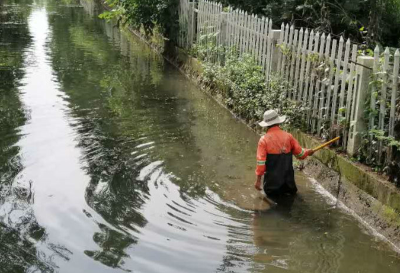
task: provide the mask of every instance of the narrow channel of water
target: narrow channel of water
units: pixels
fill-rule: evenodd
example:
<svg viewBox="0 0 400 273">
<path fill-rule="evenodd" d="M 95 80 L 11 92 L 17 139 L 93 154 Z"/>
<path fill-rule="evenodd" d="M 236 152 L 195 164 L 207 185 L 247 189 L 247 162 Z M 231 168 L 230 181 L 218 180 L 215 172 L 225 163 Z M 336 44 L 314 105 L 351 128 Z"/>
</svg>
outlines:
<svg viewBox="0 0 400 273">
<path fill-rule="evenodd" d="M 309 180 L 301 174 L 297 175 L 300 193 L 291 205 L 267 210 L 253 189 L 255 154 L 258 137 L 206 95 L 190 83 L 176 70 L 137 39 L 97 18 L 98 7 L 93 1 L 85 0 L 84 8 L 73 0 L 2 0 L 0 9 L 0 272 L 94 272 L 200 272 L 350 272 L 400 272 L 400 258 L 387 244 L 374 237 L 351 216 L 338 208 L 321 194 Z"/>
</svg>

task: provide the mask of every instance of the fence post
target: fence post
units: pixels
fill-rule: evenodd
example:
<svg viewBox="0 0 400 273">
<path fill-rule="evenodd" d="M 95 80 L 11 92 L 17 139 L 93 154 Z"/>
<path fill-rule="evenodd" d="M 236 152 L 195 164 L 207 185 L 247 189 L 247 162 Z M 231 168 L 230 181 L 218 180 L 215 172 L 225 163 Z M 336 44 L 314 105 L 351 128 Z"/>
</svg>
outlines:
<svg viewBox="0 0 400 273">
<path fill-rule="evenodd" d="M 227 23 L 228 13 L 226 12 L 222 12 L 220 16 L 221 16 L 221 18 L 220 25 L 221 23 L 220 30 L 220 37 L 221 45 L 224 47 L 228 46 L 227 45 L 227 36 L 231 34 L 227 33 L 227 27 L 228 21 Z"/>
<path fill-rule="evenodd" d="M 353 98 L 353 109 L 351 115 L 350 123 L 349 136 L 347 148 L 347 152 L 352 156 L 356 154 L 360 146 L 362 139 L 362 134 L 366 132 L 368 129 L 367 123 L 364 118 L 365 103 L 369 95 L 369 88 L 370 78 L 372 73 L 372 69 L 374 61 L 374 58 L 366 56 L 359 56 L 357 59 L 357 63 L 358 63 L 356 71 L 356 87 Z"/>
<path fill-rule="evenodd" d="M 272 73 L 273 74 L 277 72 L 278 72 L 278 65 L 279 61 L 280 49 L 275 45 L 277 45 L 281 35 L 281 30 L 272 30 L 272 39 L 271 43 L 272 43 L 271 51 L 272 55 L 271 53 L 272 58 L 270 74 Z"/>
</svg>

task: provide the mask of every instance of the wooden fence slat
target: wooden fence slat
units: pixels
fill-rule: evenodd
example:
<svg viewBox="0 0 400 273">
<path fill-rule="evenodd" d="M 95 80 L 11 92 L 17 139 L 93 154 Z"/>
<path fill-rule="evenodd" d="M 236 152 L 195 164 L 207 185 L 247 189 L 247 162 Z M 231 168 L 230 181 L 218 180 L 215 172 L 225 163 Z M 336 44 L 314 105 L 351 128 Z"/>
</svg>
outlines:
<svg viewBox="0 0 400 273">
<path fill-rule="evenodd" d="M 229 19 L 230 27 L 230 31 L 228 32 L 229 36 L 229 43 L 228 50 L 230 50 L 233 46 L 234 48 L 234 41 L 236 33 L 236 24 L 233 24 L 236 22 L 235 18 L 236 14 L 233 8 L 231 7 L 230 6 Z"/>
<path fill-rule="evenodd" d="M 241 50 L 240 46 L 240 42 L 241 28 L 241 14 L 239 10 L 236 10 L 237 19 L 236 24 L 235 22 L 237 28 L 235 42 L 237 48 L 237 52 L 240 56 L 240 50 Z"/>
<path fill-rule="evenodd" d="M 197 34 L 196 40 L 196 44 L 199 44 L 200 33 L 201 17 L 201 2 L 200 0 L 197 4 L 197 30 L 196 34 Z"/>
<path fill-rule="evenodd" d="M 339 107 L 338 112 L 337 111 L 339 122 L 341 118 L 344 118 L 345 110 L 345 104 L 344 106 L 345 98 L 346 84 L 348 72 L 348 65 L 350 56 L 350 52 L 351 42 L 349 38 L 346 43 L 345 49 L 345 53 L 343 69 L 341 84 Z"/>
<path fill-rule="evenodd" d="M 286 49 L 288 46 L 289 41 L 289 37 L 290 29 L 289 24 L 286 24 L 284 34 L 284 39 L 282 44 L 281 45 L 282 64 L 281 65 L 280 74 L 283 79 L 286 79 L 286 59 L 287 61 Z M 285 51 L 282 51 L 283 50 Z"/>
<path fill-rule="evenodd" d="M 311 60 L 311 56 L 313 49 L 314 36 L 314 32 L 315 31 L 311 30 L 310 35 L 310 37 L 306 53 L 306 62 L 305 81 L 305 87 L 303 97 L 303 105 L 307 106 L 307 100 L 309 88 L 310 78 Z"/>
<path fill-rule="evenodd" d="M 250 40 L 250 46 L 249 51 L 250 53 L 253 57 L 254 59 L 255 51 L 255 43 L 254 45 L 255 37 L 255 17 L 254 15 L 250 15 L 250 19 L 251 23 L 250 28 L 250 37 L 249 42 Z"/>
<path fill-rule="evenodd" d="M 336 67 L 335 65 L 336 70 L 335 73 L 334 90 L 332 101 L 331 121 L 331 122 L 332 127 L 335 123 L 336 119 L 336 114 L 337 102 L 338 94 L 339 82 L 341 70 L 341 64 L 342 60 L 343 50 L 344 40 L 342 35 L 339 41 L 339 46 L 338 55 L 336 61 Z"/>
<path fill-rule="evenodd" d="M 318 105 L 320 104 L 321 88 L 321 81 L 320 76 L 322 76 L 322 72 L 320 71 L 323 59 L 324 53 L 326 49 L 325 47 L 326 39 L 325 33 L 322 33 L 320 43 L 320 48 L 319 52 L 318 57 L 317 69 L 315 77 L 316 77 L 316 86 L 314 102 L 312 116 L 312 132 L 314 133 L 316 129 L 315 127 L 316 127 L 318 116 Z"/>
<path fill-rule="evenodd" d="M 397 49 L 394 55 L 394 64 L 393 73 L 392 78 L 393 76 L 392 84 L 391 105 L 389 123 L 389 136 L 392 137 L 394 136 L 395 119 L 396 111 L 396 106 L 397 98 L 399 73 L 400 57 L 400 53 L 399 49 Z"/>
<path fill-rule="evenodd" d="M 387 100 L 387 95 L 388 83 L 389 79 L 388 76 L 389 64 L 390 54 L 389 49 L 387 46 L 383 54 L 384 55 L 383 66 L 382 77 L 381 96 L 379 102 L 380 106 L 379 115 L 378 126 L 379 130 L 384 131 L 385 127 L 386 108 Z M 382 141 L 379 141 L 378 156 L 378 161 L 380 164 L 382 156 L 383 145 Z"/>
<path fill-rule="evenodd" d="M 274 48 L 275 44 L 273 44 L 273 30 L 272 32 L 273 23 L 271 19 L 268 19 L 268 24 L 267 43 L 267 58 L 268 62 L 267 64 L 268 72 L 267 76 L 268 74 L 267 80 L 269 80 L 271 76 L 272 72 L 272 68 L 273 56 L 272 57 L 273 50 L 273 46 Z"/>
<path fill-rule="evenodd" d="M 260 66 L 259 50 L 260 46 L 261 28 L 261 22 L 259 17 L 255 16 L 255 50 L 255 54 L 258 66 L 259 64 Z"/>
<path fill-rule="evenodd" d="M 205 37 L 206 55 L 208 60 L 210 54 L 209 53 L 209 49 L 208 45 L 209 43 L 210 25 L 210 6 L 208 2 L 209 1 L 205 1 L 205 20 L 204 24 L 205 30 Z"/>
<path fill-rule="evenodd" d="M 337 39 L 333 39 L 333 43 L 331 52 L 330 65 L 329 78 L 327 84 L 328 84 L 327 89 L 327 94 L 325 114 L 327 120 L 330 116 L 331 102 L 332 98 L 332 94 L 333 86 L 332 86 L 334 74 L 335 74 L 335 61 L 337 45 Z"/>
<path fill-rule="evenodd" d="M 238 26 L 239 22 L 239 15 L 238 10 L 234 10 L 234 14 L 232 18 L 233 19 L 232 22 L 234 29 L 233 34 L 234 32 L 231 46 L 235 47 L 236 50 L 239 50 L 238 46 L 238 42 L 239 30 Z"/>
<path fill-rule="evenodd" d="M 203 24 L 204 34 L 203 33 L 204 39 L 204 45 L 207 45 L 208 41 L 208 34 L 209 16 L 209 8 L 208 1 L 205 1 L 204 4 L 204 20 Z M 206 51 L 207 56 L 208 58 L 208 51 Z"/>
<path fill-rule="evenodd" d="M 266 70 L 266 66 L 265 63 L 267 59 L 267 54 L 266 56 L 267 51 L 268 41 L 268 19 L 264 18 L 266 17 L 261 17 L 262 25 L 261 42 L 261 46 L 262 46 L 260 54 L 261 54 L 261 65 L 263 66 L 264 70 Z"/>
<path fill-rule="evenodd" d="M 265 63 L 267 59 L 267 54 L 266 56 L 268 44 L 268 34 L 269 22 L 268 18 L 262 17 L 261 18 L 262 24 L 261 43 L 262 48 L 261 49 L 261 64 L 266 71 L 266 65 Z"/>
<path fill-rule="evenodd" d="M 382 79 L 383 77 L 381 92 L 380 107 L 379 120 L 379 124 L 378 126 L 380 130 L 384 130 L 384 122 L 386 114 L 387 93 L 388 83 L 388 74 L 389 62 L 390 54 L 388 46 L 384 52 L 384 57 L 383 70 Z"/>
<path fill-rule="evenodd" d="M 247 50 L 246 52 L 247 35 L 247 12 L 243 13 L 243 29 L 242 46 L 242 54 L 246 54 Z"/>
<path fill-rule="evenodd" d="M 226 40 L 225 42 L 226 36 L 226 22 L 227 14 L 225 13 L 223 13 L 222 5 L 220 2 L 218 5 L 218 34 L 219 32 L 218 39 L 218 45 L 219 59 L 219 63 L 222 64 L 222 60 L 223 56 L 222 57 L 223 50 L 222 52 L 223 49 L 226 45 Z M 222 27 L 224 23 L 224 28 L 222 28 Z"/>
<path fill-rule="evenodd" d="M 186 8 L 185 6 L 186 11 L 186 15 L 187 23 L 186 27 L 187 31 L 186 43 L 186 47 L 187 49 L 190 48 L 190 44 L 191 44 L 190 40 L 191 34 L 191 7 L 193 4 L 194 3 L 189 3 L 189 1 L 186 1 Z"/>
<path fill-rule="evenodd" d="M 217 12 L 217 5 L 215 2 L 211 2 L 212 12 L 211 17 L 212 15 L 212 32 L 211 30 L 212 36 L 213 44 L 215 48 L 218 46 L 217 36 L 218 34 L 218 22 L 217 24 L 218 17 L 216 16 Z M 216 60 L 215 59 L 212 61 L 216 62 Z M 214 55 L 214 59 L 215 58 L 215 54 L 212 55 Z"/>
<path fill-rule="evenodd" d="M 246 33 L 247 31 L 246 40 L 246 52 L 247 54 L 251 54 L 251 40 L 252 32 L 251 34 L 252 20 L 252 16 L 249 12 L 247 15 L 247 22 Z"/>
<path fill-rule="evenodd" d="M 241 56 L 243 56 L 244 50 L 245 31 L 245 14 L 242 10 L 241 13 L 241 27 L 240 42 Z"/>
<path fill-rule="evenodd" d="M 263 47 L 265 66 L 266 75 L 266 79 L 267 83 L 270 79 L 271 75 L 272 52 L 272 25 L 272 20 L 270 19 L 266 19 L 264 16 L 265 25 L 266 23 L 266 28 L 264 34 L 264 47 Z"/>
<path fill-rule="evenodd" d="M 292 25 L 289 30 L 289 39 L 287 45 L 286 65 L 285 72 L 285 79 L 288 83 L 290 79 L 290 73 L 292 58 L 292 48 L 294 32 L 294 25 Z M 290 92 L 290 90 L 287 91 Z"/>
<path fill-rule="evenodd" d="M 324 118 L 324 114 L 326 113 L 325 95 L 327 92 L 328 88 L 330 88 L 330 84 L 329 79 L 330 71 L 329 66 L 330 68 L 330 52 L 332 39 L 330 34 L 329 34 L 326 40 L 324 59 L 324 66 L 325 68 L 323 74 L 324 77 L 321 83 L 321 97 L 319 105 L 319 109 L 317 127 L 317 133 L 320 137 L 322 126 L 322 122 Z"/>
<path fill-rule="evenodd" d="M 260 63 L 259 53 L 260 43 L 259 41 L 260 37 L 261 29 L 261 25 L 259 19 L 260 18 L 255 17 L 254 19 L 255 23 L 254 44 L 254 55 L 257 65 L 261 64 Z"/>
<path fill-rule="evenodd" d="M 316 74 L 316 70 L 318 63 L 319 59 L 317 61 L 316 58 L 319 58 L 319 50 L 320 45 L 319 41 L 320 37 L 320 33 L 318 31 L 315 35 L 315 40 L 314 47 L 312 51 L 311 62 L 311 74 L 310 85 L 309 96 L 308 100 L 309 102 L 308 104 L 310 108 L 307 114 L 307 123 L 310 124 L 311 117 L 313 110 L 313 100 L 315 100 L 315 94 Z"/>
<path fill-rule="evenodd" d="M 219 2 L 216 6 L 216 16 L 215 14 L 216 22 L 216 36 L 217 54 L 217 59 L 219 64 L 221 60 L 221 49 L 220 51 L 222 44 L 222 31 L 221 27 L 223 15 L 222 16 L 222 11 L 220 7 L 221 5 Z"/>
<path fill-rule="evenodd" d="M 184 22 L 185 32 L 183 33 L 184 35 L 184 48 L 188 48 L 188 20 L 189 22 L 188 17 L 188 9 L 186 4 L 188 3 L 184 2 L 184 10 L 183 8 L 184 16 Z"/>
<path fill-rule="evenodd" d="M 350 69 L 349 76 L 349 83 L 347 100 L 346 107 L 346 122 L 349 123 L 351 115 L 352 98 L 356 88 L 355 79 L 356 81 L 356 68 L 355 64 L 357 60 L 358 45 L 353 45 L 352 52 Z"/>
<path fill-rule="evenodd" d="M 258 18 L 260 25 L 260 32 L 258 41 L 259 41 L 258 53 L 259 63 L 263 70 L 264 73 L 265 71 L 264 60 L 264 34 L 265 30 L 268 26 L 263 17 Z"/>
<path fill-rule="evenodd" d="M 245 16 L 244 18 L 245 22 L 244 27 L 244 40 L 243 38 L 244 44 L 244 54 L 247 54 L 248 52 L 249 35 L 249 17 L 247 12 L 245 12 Z"/>
<path fill-rule="evenodd" d="M 266 68 L 265 63 L 265 62 L 267 58 L 266 54 L 267 48 L 267 38 L 266 33 L 268 33 L 268 20 L 264 17 L 262 17 L 260 18 L 262 26 L 261 39 L 261 48 L 260 52 L 261 58 L 261 65 L 265 71 Z"/>
<path fill-rule="evenodd" d="M 189 48 L 192 48 L 195 40 L 195 8 L 196 2 L 191 2 L 190 5 L 190 29 L 189 44 Z"/>
<path fill-rule="evenodd" d="M 284 39 L 285 27 L 284 23 L 281 24 L 281 28 L 280 37 L 278 42 L 278 46 L 282 46 Z M 278 62 L 277 73 L 278 75 L 280 70 L 281 72 L 281 64 L 282 58 L 282 54 L 280 50 L 276 51 L 278 52 Z"/>
<path fill-rule="evenodd" d="M 241 22 L 240 18 L 241 14 L 240 15 L 240 10 L 236 10 L 236 19 L 235 23 L 236 27 L 235 40 L 235 44 L 237 52 L 240 56 L 240 37 L 241 31 L 240 27 Z"/>
<path fill-rule="evenodd" d="M 247 16 L 246 23 L 247 21 L 246 30 L 246 40 L 245 38 L 246 46 L 246 54 L 250 54 L 251 35 L 251 17 L 252 17 L 250 13 L 247 13 L 246 18 Z"/>
<path fill-rule="evenodd" d="M 300 86 L 298 94 L 298 100 L 299 102 L 302 101 L 303 92 L 305 83 L 305 72 L 307 53 L 307 49 L 309 37 L 309 33 L 308 29 L 306 29 L 304 34 L 304 38 L 302 52 L 301 56 L 302 62 L 301 60 L 300 77 L 300 81 L 299 86 Z"/>
<path fill-rule="evenodd" d="M 215 21 L 216 17 L 214 16 L 215 12 L 215 4 L 214 2 L 210 2 L 210 36 L 211 46 L 210 48 L 211 62 L 215 63 L 216 62 L 215 57 L 215 52 L 212 52 L 212 47 L 214 47 L 215 50 L 216 42 L 216 35 L 215 37 L 216 31 L 216 25 Z"/>
<path fill-rule="evenodd" d="M 247 28 L 246 51 L 250 56 L 252 53 L 251 45 L 252 41 L 252 16 L 249 12 L 248 15 L 248 23 Z"/>
<path fill-rule="evenodd" d="M 215 9 L 216 14 L 214 15 L 216 19 L 215 21 L 216 25 L 216 43 L 217 55 L 217 59 L 218 63 L 220 63 L 221 55 L 220 49 L 222 40 L 221 26 L 222 20 L 221 22 L 222 17 L 222 13 L 220 9 L 220 3 L 216 4 L 216 11 Z"/>
<path fill-rule="evenodd" d="M 376 93 L 377 91 L 375 86 L 373 83 L 372 88 L 371 97 L 370 110 L 371 108 L 370 120 L 370 125 L 369 123 L 370 130 L 374 129 L 375 123 L 375 118 L 376 100 Z M 374 58 L 373 73 L 373 77 L 377 78 L 374 80 L 378 80 L 379 79 L 379 75 L 377 74 L 379 70 L 379 63 L 380 51 L 379 46 L 376 46 L 374 52 Z"/>
<path fill-rule="evenodd" d="M 232 40 L 234 32 L 233 17 L 234 15 L 233 10 L 231 6 L 228 7 L 227 22 L 227 31 L 226 35 L 227 39 L 227 49 L 229 50 L 232 46 Z"/>
<path fill-rule="evenodd" d="M 229 51 L 234 45 L 234 38 L 236 34 L 236 26 L 235 22 L 236 22 L 235 18 L 236 14 L 234 9 L 232 8 L 234 7 L 230 7 L 229 12 L 230 32 L 229 30 L 228 34 L 229 33 Z"/>
<path fill-rule="evenodd" d="M 251 29 L 251 46 L 250 51 L 253 56 L 253 59 L 256 60 L 256 42 L 257 26 L 257 22 L 256 17 L 257 16 L 253 15 L 251 17 L 252 24 Z"/>
<path fill-rule="evenodd" d="M 258 35 L 258 46 L 257 50 L 258 58 L 258 63 L 264 70 L 264 68 L 262 65 L 262 55 L 263 39 L 264 28 L 265 26 L 263 23 L 262 18 L 258 18 L 258 30 L 259 28 Z"/>
<path fill-rule="evenodd" d="M 240 38 L 241 34 L 241 12 L 240 10 L 236 10 L 236 23 L 235 21 L 236 26 L 235 43 L 237 49 L 237 53 L 240 55 L 241 48 L 240 44 L 241 40 Z"/>
<path fill-rule="evenodd" d="M 232 15 L 232 11 L 230 5 L 229 7 L 228 5 L 227 10 L 225 17 L 225 34 L 224 53 L 228 47 L 229 49 L 230 47 L 230 39 L 232 34 L 231 29 L 230 19 Z"/>
<path fill-rule="evenodd" d="M 209 3 L 209 26 L 208 30 L 209 36 L 209 46 L 207 46 L 209 54 L 209 60 L 212 62 L 214 62 L 214 54 L 213 54 L 211 46 L 214 45 L 215 41 L 214 35 L 213 35 L 215 32 L 215 28 L 214 19 L 215 19 L 213 15 L 214 13 L 214 9 L 213 4 L 210 0 Z"/>
<path fill-rule="evenodd" d="M 284 27 L 283 37 L 282 41 L 279 46 L 280 46 L 280 51 L 279 51 L 281 56 L 280 69 L 278 69 L 278 74 L 279 72 L 280 77 L 284 78 L 284 71 L 285 67 L 284 63 L 285 63 L 286 56 L 282 50 L 287 46 L 287 39 L 289 30 L 288 29 L 288 25 L 287 23 Z"/>
<path fill-rule="evenodd" d="M 298 44 L 297 51 L 295 57 L 296 64 L 294 80 L 294 95 L 293 99 L 296 100 L 299 87 L 298 85 L 299 81 L 300 66 L 302 58 L 301 57 L 303 42 L 304 31 L 303 28 L 301 28 L 299 34 Z"/>
<path fill-rule="evenodd" d="M 181 48 L 182 46 L 181 40 L 182 32 L 181 28 L 182 26 L 182 1 L 181 1 L 179 9 L 179 24 L 180 28 L 178 38 L 178 44 Z"/>
<path fill-rule="evenodd" d="M 242 27 L 241 44 L 241 49 L 242 55 L 246 53 L 245 49 L 246 37 L 247 31 L 246 33 L 247 21 L 247 14 L 246 12 L 242 12 Z"/>
<path fill-rule="evenodd" d="M 215 61 L 219 61 L 220 57 L 220 55 L 218 49 L 219 45 L 220 47 L 221 30 L 220 32 L 221 20 L 221 13 L 219 9 L 219 3 L 214 3 L 214 11 L 213 15 L 214 21 L 214 32 L 213 30 L 214 36 L 215 46 L 217 50 L 217 60 Z"/>
<path fill-rule="evenodd" d="M 296 59 L 297 48 L 299 31 L 296 29 L 294 33 L 294 37 L 291 48 L 290 55 L 291 62 L 290 67 L 289 80 L 289 84 L 292 88 L 291 87 L 291 92 L 290 99 L 293 99 L 294 93 L 295 93 L 293 88 L 294 76 L 295 67 Z"/>
<path fill-rule="evenodd" d="M 258 50 L 257 52 L 258 47 L 257 38 L 258 40 L 258 35 L 260 32 L 258 28 L 258 20 L 257 16 L 253 15 L 253 55 L 254 59 L 258 65 Z"/>
<path fill-rule="evenodd" d="M 182 13 L 181 9 L 182 1 L 180 2 L 179 13 L 179 26 L 180 30 L 179 28 L 178 39 L 178 44 L 181 48 L 182 46 L 181 42 L 181 38 L 182 32 L 181 34 L 182 18 Z"/>
<path fill-rule="evenodd" d="M 201 44 L 204 45 L 205 43 L 205 36 L 204 36 L 206 33 L 205 24 L 206 24 L 205 20 L 206 22 L 206 16 L 205 11 L 206 11 L 205 7 L 205 3 L 204 1 L 200 2 L 202 3 L 202 7 L 201 12 L 202 16 L 201 29 L 200 35 L 202 36 Z"/>
</svg>

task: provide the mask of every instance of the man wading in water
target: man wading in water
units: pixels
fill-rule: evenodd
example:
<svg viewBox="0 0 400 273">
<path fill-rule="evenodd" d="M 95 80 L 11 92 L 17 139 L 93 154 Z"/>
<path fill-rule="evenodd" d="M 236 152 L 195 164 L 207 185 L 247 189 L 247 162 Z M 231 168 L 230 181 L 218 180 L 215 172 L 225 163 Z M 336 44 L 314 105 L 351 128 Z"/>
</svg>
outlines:
<svg viewBox="0 0 400 273">
<path fill-rule="evenodd" d="M 282 123 L 286 121 L 286 116 L 279 116 L 275 110 L 269 110 L 264 113 L 264 120 L 259 123 L 260 127 L 267 128 L 266 134 L 262 136 L 258 144 L 257 155 L 257 166 L 256 170 L 257 180 L 255 184 L 255 188 L 260 191 L 262 190 L 261 185 L 261 179 L 264 174 L 264 191 L 267 196 L 275 201 L 281 197 L 288 196 L 295 196 L 297 189 L 295 182 L 293 164 L 293 155 L 302 160 L 314 154 L 313 150 L 307 149 L 303 149 L 292 135 L 282 130 L 279 126 Z"/>
</svg>

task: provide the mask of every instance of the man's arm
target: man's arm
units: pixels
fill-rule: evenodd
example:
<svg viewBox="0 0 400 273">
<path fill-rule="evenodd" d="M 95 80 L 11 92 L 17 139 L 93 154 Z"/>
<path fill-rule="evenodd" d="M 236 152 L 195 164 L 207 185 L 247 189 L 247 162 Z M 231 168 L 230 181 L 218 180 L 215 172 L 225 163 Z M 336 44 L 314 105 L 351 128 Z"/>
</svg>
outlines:
<svg viewBox="0 0 400 273">
<path fill-rule="evenodd" d="M 291 140 L 292 152 L 294 156 L 296 156 L 297 159 L 302 160 L 306 159 L 308 156 L 312 156 L 314 153 L 314 151 L 310 149 L 306 149 L 301 147 L 297 140 L 291 135 Z"/>
<path fill-rule="evenodd" d="M 256 173 L 257 178 L 254 186 L 258 191 L 262 190 L 261 187 L 261 179 L 264 174 L 266 170 L 267 150 L 265 139 L 262 137 L 259 141 L 257 151 L 257 165 L 255 173 Z"/>
</svg>

